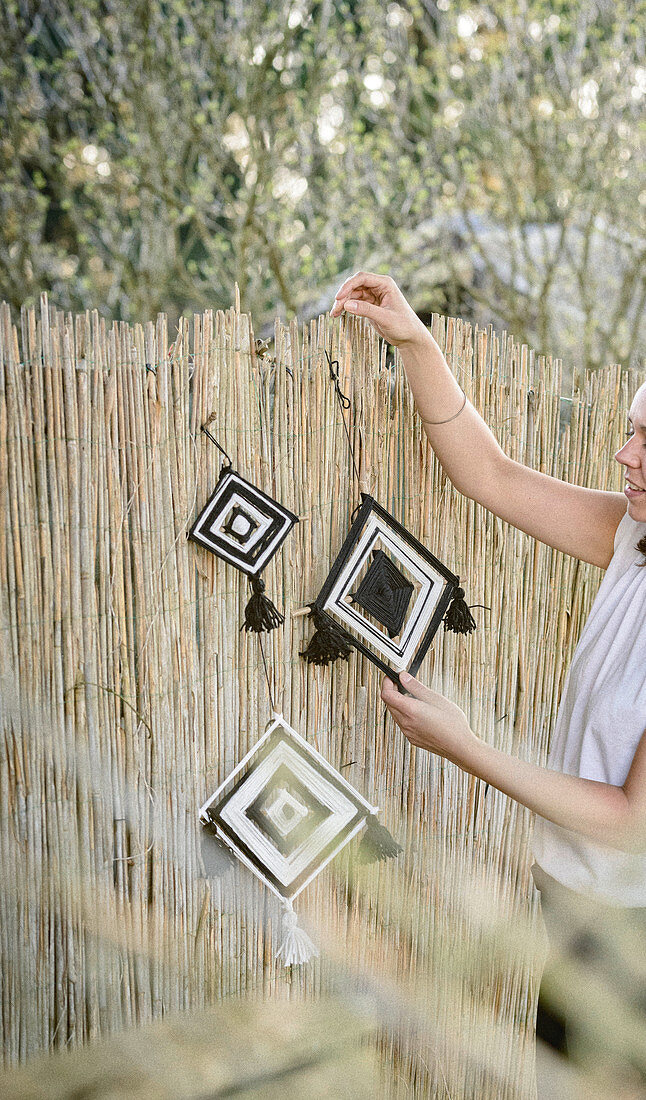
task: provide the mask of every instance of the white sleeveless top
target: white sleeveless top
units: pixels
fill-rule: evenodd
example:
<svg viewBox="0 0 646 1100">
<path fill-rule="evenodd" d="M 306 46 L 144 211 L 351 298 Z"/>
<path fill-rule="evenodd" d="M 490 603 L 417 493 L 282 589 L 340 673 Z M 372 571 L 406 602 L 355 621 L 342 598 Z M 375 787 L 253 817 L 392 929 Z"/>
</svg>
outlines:
<svg viewBox="0 0 646 1100">
<path fill-rule="evenodd" d="M 616 531 L 613 555 L 580 638 L 565 682 L 547 761 L 548 769 L 620 786 L 625 782 L 637 746 L 646 728 L 646 569 L 638 566 L 645 559 L 635 547 L 646 531 L 646 523 L 636 523 L 626 512 Z M 625 907 L 646 907 L 646 855 L 626 853 L 591 840 L 536 816 L 532 848 L 535 860 L 544 871 L 570 889 Z"/>
</svg>

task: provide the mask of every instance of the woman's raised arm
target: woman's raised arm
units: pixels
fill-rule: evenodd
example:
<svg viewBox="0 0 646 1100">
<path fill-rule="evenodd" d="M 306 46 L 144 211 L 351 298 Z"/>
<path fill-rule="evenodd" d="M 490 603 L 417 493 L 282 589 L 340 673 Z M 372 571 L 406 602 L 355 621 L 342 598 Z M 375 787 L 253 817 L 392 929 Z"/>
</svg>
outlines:
<svg viewBox="0 0 646 1100">
<path fill-rule="evenodd" d="M 433 337 L 414 312 L 390 276 L 359 272 L 340 287 L 331 312 L 336 317 L 343 311 L 368 318 L 380 335 L 399 349 L 416 405 L 430 443 L 447 476 L 458 490 L 528 534 L 568 554 L 605 568 L 612 557 L 615 531 L 627 507 L 623 494 L 578 487 L 528 468 L 505 455 L 481 416 L 466 399 Z"/>
</svg>

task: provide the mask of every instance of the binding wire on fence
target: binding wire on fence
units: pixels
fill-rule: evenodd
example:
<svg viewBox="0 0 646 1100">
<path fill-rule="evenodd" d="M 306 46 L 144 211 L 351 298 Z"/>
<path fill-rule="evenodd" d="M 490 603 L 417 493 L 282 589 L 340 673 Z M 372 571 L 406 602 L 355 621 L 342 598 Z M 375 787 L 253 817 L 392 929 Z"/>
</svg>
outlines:
<svg viewBox="0 0 646 1100">
<path fill-rule="evenodd" d="M 24 309 L 17 329 L 5 304 L 0 315 L 0 611 L 3 720 L 0 925 L 2 1030 L 7 1065 L 58 1046 L 70 1046 L 173 1011 L 197 1010 L 229 997 L 310 999 L 333 989 L 370 998 L 379 1006 L 385 1094 L 492 1099 L 532 1096 L 537 977 L 544 951 L 529 874 L 529 814 L 496 791 L 405 742 L 380 703 L 378 670 L 358 653 L 328 669 L 306 665 L 299 656 L 309 627 L 294 613 L 316 594 L 344 538 L 359 491 L 324 352 L 333 346 L 343 391 L 352 402 L 351 437 L 362 489 L 372 495 L 465 581 L 480 627 L 469 637 L 439 634 L 418 676 L 462 705 L 478 735 L 535 762 L 544 760 L 563 675 L 598 584 L 599 572 L 534 542 L 458 495 L 437 465 L 416 416 L 400 362 L 361 320 L 276 324 L 273 349 L 257 352 L 250 318 L 236 307 L 183 320 L 171 341 L 163 314 L 154 323 L 107 326 L 96 311 L 72 318 L 53 309 L 43 295 L 39 309 Z M 210 879 L 202 861 L 197 809 L 260 736 L 268 717 L 267 689 L 256 638 L 239 629 L 248 592 L 244 576 L 187 540 L 187 531 L 217 481 L 221 457 L 200 428 L 208 423 L 239 471 L 301 518 L 265 574 L 286 621 L 263 642 L 277 708 L 348 780 L 378 803 L 390 830 L 406 849 L 396 862 L 363 871 L 342 858 L 304 892 L 306 918 L 325 947 L 307 967 L 281 969 L 274 957 L 280 910 L 243 868 Z M 432 328 L 461 384 L 510 457 L 574 482 L 614 489 L 611 456 L 620 443 L 634 380 L 616 367 L 597 373 L 567 398 L 571 413 L 563 429 L 560 363 L 540 358 L 505 334 L 474 330 L 459 320 L 433 317 Z"/>
</svg>

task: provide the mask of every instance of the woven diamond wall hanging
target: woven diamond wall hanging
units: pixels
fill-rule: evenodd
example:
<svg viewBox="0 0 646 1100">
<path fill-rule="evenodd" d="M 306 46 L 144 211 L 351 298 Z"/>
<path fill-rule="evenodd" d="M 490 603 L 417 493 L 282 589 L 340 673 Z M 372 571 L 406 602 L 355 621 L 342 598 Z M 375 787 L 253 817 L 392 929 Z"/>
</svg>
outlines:
<svg viewBox="0 0 646 1100">
<path fill-rule="evenodd" d="M 284 618 L 265 594 L 265 586 L 260 574 L 298 520 L 297 516 L 245 479 L 232 468 L 230 461 L 222 467 L 217 486 L 188 533 L 188 537 L 203 547 L 236 567 L 251 579 L 252 595 L 245 609 L 244 630 L 257 632 L 272 629 L 283 622 Z M 220 446 L 207 431 L 213 442 Z"/>
<path fill-rule="evenodd" d="M 277 956 L 286 965 L 303 963 L 318 952 L 307 935 L 298 926 L 292 902 L 319 872 L 367 825 L 359 856 L 366 861 L 394 857 L 401 849 L 377 819 L 377 810 L 278 714 L 274 713 L 266 732 L 200 809 L 199 816 L 204 826 L 281 899 L 284 908 L 283 939 Z"/>
<path fill-rule="evenodd" d="M 404 691 L 398 675 L 405 669 L 415 676 L 441 622 L 451 631 L 466 634 L 475 629 L 476 624 L 465 601 L 459 578 L 454 574 L 372 497 L 362 491 L 361 502 L 353 512 L 351 528 L 319 594 L 308 606 L 316 631 L 300 655 L 310 663 L 322 665 L 339 658 L 347 659 L 353 647 L 366 655 Z M 329 374 L 338 399 L 355 476 L 361 482 L 346 416 L 352 401 L 340 390 L 339 361 L 326 351 Z"/>
<path fill-rule="evenodd" d="M 310 663 L 324 664 L 339 657 L 347 658 L 353 646 L 369 658 L 398 684 L 400 672 L 406 670 L 415 675 L 442 620 L 446 628 L 461 633 L 470 632 L 475 626 L 457 576 L 452 572 L 369 495 L 362 493 L 360 505 L 345 541 L 318 596 L 310 606 L 316 632 L 301 655 Z"/>
</svg>

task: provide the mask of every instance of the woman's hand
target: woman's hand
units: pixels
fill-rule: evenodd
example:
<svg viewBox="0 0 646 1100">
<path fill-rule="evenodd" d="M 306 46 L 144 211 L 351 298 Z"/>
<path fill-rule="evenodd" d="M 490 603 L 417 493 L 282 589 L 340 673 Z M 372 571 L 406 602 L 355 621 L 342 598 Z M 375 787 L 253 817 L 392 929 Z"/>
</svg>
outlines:
<svg viewBox="0 0 646 1100">
<path fill-rule="evenodd" d="M 405 673 L 400 673 L 400 682 L 411 695 L 400 695 L 395 684 L 387 677 L 382 684 L 381 697 L 398 726 L 411 743 L 446 758 L 558 826 L 572 830 L 601 844 L 629 853 L 646 854 L 646 802 L 643 791 L 646 780 L 646 732 L 642 737 L 631 767 L 635 789 L 622 787 L 561 773 L 514 757 L 483 741 L 474 734 L 463 711 L 441 695 L 432 691 Z"/>
<path fill-rule="evenodd" d="M 401 683 L 411 695 L 403 695 L 387 676 L 382 683 L 381 697 L 394 720 L 406 737 L 412 744 L 437 754 L 468 770 L 473 751 L 480 741 L 471 728 L 463 711 L 443 696 L 431 690 L 406 673 L 400 673 Z"/>
<path fill-rule="evenodd" d="M 345 310 L 356 315 L 368 318 L 378 332 L 388 343 L 399 347 L 416 342 L 429 337 L 429 333 L 391 277 L 364 272 L 359 272 L 344 282 L 337 293 L 331 313 L 333 317 L 338 316 Z"/>
</svg>

